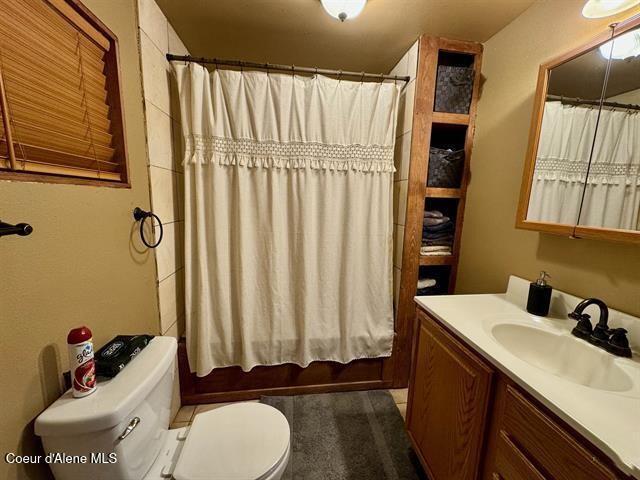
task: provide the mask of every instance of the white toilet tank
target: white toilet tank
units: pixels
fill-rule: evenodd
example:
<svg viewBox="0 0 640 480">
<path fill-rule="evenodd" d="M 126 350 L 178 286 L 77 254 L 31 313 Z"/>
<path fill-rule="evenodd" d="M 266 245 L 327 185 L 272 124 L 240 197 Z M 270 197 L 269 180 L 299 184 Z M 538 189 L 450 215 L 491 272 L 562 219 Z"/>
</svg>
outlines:
<svg viewBox="0 0 640 480">
<path fill-rule="evenodd" d="M 54 463 L 50 466 L 57 480 L 75 480 L 83 478 L 101 480 L 141 480 L 157 457 L 169 425 L 177 343 L 173 337 L 155 337 L 142 352 L 127 365 L 115 378 L 99 382 L 96 392 L 86 397 L 73 399 L 70 389 L 40 415 L 35 421 L 35 433 L 42 438 L 45 453 L 66 454 L 68 463 Z M 124 439 L 119 438 L 127 428 L 136 425 Z"/>
</svg>

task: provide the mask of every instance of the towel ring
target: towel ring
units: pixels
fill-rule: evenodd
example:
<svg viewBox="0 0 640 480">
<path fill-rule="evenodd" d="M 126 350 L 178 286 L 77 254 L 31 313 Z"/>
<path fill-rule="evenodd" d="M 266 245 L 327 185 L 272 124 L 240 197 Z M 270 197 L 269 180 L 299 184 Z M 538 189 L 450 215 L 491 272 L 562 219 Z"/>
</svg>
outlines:
<svg viewBox="0 0 640 480">
<path fill-rule="evenodd" d="M 140 226 L 139 230 L 141 239 L 145 246 L 153 249 L 159 246 L 162 240 L 163 236 L 163 225 L 160 219 L 157 215 L 150 211 L 145 211 L 138 207 L 133 210 L 133 216 L 136 221 L 140 221 Z M 158 223 L 160 231 L 158 241 L 154 244 L 150 244 L 146 239 L 144 235 L 144 226 L 146 219 L 151 217 L 155 218 Z"/>
</svg>

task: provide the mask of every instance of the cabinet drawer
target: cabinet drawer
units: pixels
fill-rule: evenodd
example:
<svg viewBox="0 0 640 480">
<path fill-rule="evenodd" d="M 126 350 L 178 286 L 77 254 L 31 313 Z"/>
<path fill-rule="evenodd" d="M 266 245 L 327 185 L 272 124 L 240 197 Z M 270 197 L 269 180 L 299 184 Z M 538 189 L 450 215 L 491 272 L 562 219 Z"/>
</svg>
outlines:
<svg viewBox="0 0 640 480">
<path fill-rule="evenodd" d="M 507 385 L 505 402 L 505 406 L 500 435 L 506 434 L 508 440 L 528 459 L 537 466 L 544 475 L 557 480 L 614 480 L 618 477 L 585 448 L 569 433 L 562 428 L 512 387 Z"/>
<path fill-rule="evenodd" d="M 505 432 L 501 431 L 498 438 L 497 445 L 493 478 L 504 480 L 547 480 L 526 457 L 513 443 Z"/>
</svg>

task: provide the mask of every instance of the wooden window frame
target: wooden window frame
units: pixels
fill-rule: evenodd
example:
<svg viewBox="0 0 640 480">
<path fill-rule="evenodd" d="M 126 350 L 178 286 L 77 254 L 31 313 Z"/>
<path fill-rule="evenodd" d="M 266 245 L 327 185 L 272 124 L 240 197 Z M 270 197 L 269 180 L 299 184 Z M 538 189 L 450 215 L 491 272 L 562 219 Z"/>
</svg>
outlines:
<svg viewBox="0 0 640 480">
<path fill-rule="evenodd" d="M 114 141 L 113 146 L 120 155 L 122 168 L 120 181 L 89 178 L 84 178 L 79 176 L 51 173 L 39 173 L 11 170 L 0 170 L 0 180 L 21 181 L 43 183 L 94 186 L 117 188 L 131 188 L 123 103 L 121 92 L 121 78 L 118 37 L 79 0 L 41 0 L 46 2 L 66 18 L 82 32 L 99 44 L 105 46 L 103 37 L 107 37 L 109 45 L 105 54 L 107 95 L 109 99 L 110 117 Z M 100 37 L 95 36 L 94 29 L 101 33 Z"/>
</svg>

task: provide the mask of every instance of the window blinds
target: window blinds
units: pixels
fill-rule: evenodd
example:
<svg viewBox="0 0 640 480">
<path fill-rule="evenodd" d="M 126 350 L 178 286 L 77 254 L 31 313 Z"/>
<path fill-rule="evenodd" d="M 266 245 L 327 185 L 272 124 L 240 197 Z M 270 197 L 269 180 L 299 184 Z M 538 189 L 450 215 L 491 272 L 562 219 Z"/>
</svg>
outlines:
<svg viewBox="0 0 640 480">
<path fill-rule="evenodd" d="M 0 136 L 0 168 L 34 173 L 62 175 L 122 182 L 126 177 L 124 149 L 117 145 L 122 139 L 114 139 L 114 132 L 120 132 L 121 128 L 114 128 L 110 102 L 120 101 L 109 94 L 109 75 L 114 75 L 117 82 L 117 71 L 109 71 L 108 55 L 115 44 L 64 0 L 0 0 L 0 73 L 4 87 L 4 93 L 8 124 L 2 123 L 3 130 Z M 14 154 L 13 162 L 7 139 L 9 132 L 12 138 Z"/>
</svg>

